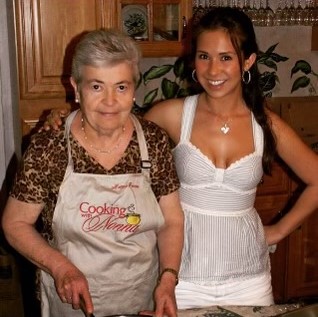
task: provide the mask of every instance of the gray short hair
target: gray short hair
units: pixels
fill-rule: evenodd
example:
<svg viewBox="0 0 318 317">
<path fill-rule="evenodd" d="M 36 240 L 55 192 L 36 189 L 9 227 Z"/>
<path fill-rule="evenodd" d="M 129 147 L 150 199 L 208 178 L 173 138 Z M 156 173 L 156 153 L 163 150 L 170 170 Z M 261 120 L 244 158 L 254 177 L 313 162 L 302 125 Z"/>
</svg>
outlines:
<svg viewBox="0 0 318 317">
<path fill-rule="evenodd" d="M 132 64 L 134 74 L 133 75 L 135 84 L 137 84 L 140 76 L 139 63 L 141 56 L 139 48 L 133 39 L 117 30 L 113 29 L 100 29 L 98 30 L 90 31 L 83 36 L 76 47 L 72 62 L 72 77 L 77 84 L 81 84 L 82 77 L 81 70 L 82 66 L 92 66 L 96 67 L 103 66 L 112 66 L 122 62 L 127 62 Z"/>
</svg>

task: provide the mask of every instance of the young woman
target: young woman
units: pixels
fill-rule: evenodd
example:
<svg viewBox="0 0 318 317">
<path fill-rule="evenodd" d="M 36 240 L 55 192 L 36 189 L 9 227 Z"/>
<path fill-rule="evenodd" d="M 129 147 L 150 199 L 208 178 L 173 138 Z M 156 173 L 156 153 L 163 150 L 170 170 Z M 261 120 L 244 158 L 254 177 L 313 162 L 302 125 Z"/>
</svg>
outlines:
<svg viewBox="0 0 318 317">
<path fill-rule="evenodd" d="M 184 308 L 213 305 L 268 305 L 273 304 L 268 246 L 277 243 L 283 239 L 302 223 L 304 219 L 318 207 L 318 156 L 307 147 L 290 127 L 277 116 L 266 108 L 266 103 L 258 85 L 259 73 L 256 62 L 258 48 L 252 23 L 246 15 L 238 9 L 221 7 L 213 10 L 201 19 L 194 33 L 193 44 L 194 69 L 193 76 L 203 88 L 203 93 L 183 99 L 168 100 L 153 108 L 144 116 L 166 130 L 175 143 L 174 156 L 181 185 L 180 197 L 185 217 L 185 241 L 182 255 L 179 284 L 176 289 L 178 308 Z M 256 190 L 264 172 L 269 174 L 272 161 L 277 153 L 303 181 L 307 186 L 298 200 L 287 214 L 276 224 L 264 228 L 254 206 Z"/>
</svg>

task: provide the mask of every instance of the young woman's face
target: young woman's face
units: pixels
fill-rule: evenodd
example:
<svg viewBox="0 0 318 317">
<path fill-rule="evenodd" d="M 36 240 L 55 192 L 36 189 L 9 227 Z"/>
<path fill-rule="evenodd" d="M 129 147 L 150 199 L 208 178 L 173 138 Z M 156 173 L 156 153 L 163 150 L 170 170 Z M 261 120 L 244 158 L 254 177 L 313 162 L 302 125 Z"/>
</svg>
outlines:
<svg viewBox="0 0 318 317">
<path fill-rule="evenodd" d="M 74 88 L 78 92 L 82 111 L 85 115 L 90 127 L 103 134 L 121 128 L 127 120 L 133 104 L 133 100 L 135 92 L 135 87 L 133 77 L 133 70 L 131 65 L 125 62 L 112 66 L 103 66 L 99 67 L 87 66 L 83 66 L 81 72 L 83 78 L 79 87 L 72 81 Z"/>
<path fill-rule="evenodd" d="M 232 94 L 242 94 L 241 77 L 242 73 L 240 67 L 239 58 L 231 42 L 229 35 L 224 30 L 220 29 L 221 30 L 207 31 L 203 32 L 198 38 L 197 45 L 197 49 L 195 59 L 195 67 L 198 80 L 208 95 L 214 98 L 220 98 Z M 242 68 L 246 68 L 244 64 Z"/>
</svg>

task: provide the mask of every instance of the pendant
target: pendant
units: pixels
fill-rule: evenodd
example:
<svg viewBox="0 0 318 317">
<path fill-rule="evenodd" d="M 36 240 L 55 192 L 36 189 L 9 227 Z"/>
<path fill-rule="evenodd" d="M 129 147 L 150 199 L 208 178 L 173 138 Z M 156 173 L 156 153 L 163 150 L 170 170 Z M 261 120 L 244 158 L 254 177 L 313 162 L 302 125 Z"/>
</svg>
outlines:
<svg viewBox="0 0 318 317">
<path fill-rule="evenodd" d="M 229 132 L 230 128 L 227 124 L 228 123 L 224 123 L 224 124 L 220 129 L 223 134 L 227 134 Z"/>
</svg>

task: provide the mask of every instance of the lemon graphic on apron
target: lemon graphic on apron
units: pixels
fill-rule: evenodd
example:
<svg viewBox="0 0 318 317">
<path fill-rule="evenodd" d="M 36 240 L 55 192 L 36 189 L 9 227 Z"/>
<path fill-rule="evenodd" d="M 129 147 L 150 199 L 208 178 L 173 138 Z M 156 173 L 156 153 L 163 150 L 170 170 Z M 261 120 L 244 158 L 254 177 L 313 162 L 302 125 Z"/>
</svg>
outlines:
<svg viewBox="0 0 318 317">
<path fill-rule="evenodd" d="M 126 217 L 126 221 L 128 224 L 137 225 L 140 223 L 141 219 L 140 214 L 132 212 L 132 213 L 127 214 Z"/>
<path fill-rule="evenodd" d="M 129 224 L 134 225 L 138 225 L 141 221 L 141 215 L 135 212 L 136 208 L 134 204 L 130 204 L 132 205 L 129 205 L 127 209 L 128 209 L 128 213 L 126 215 L 126 222 Z"/>
</svg>

